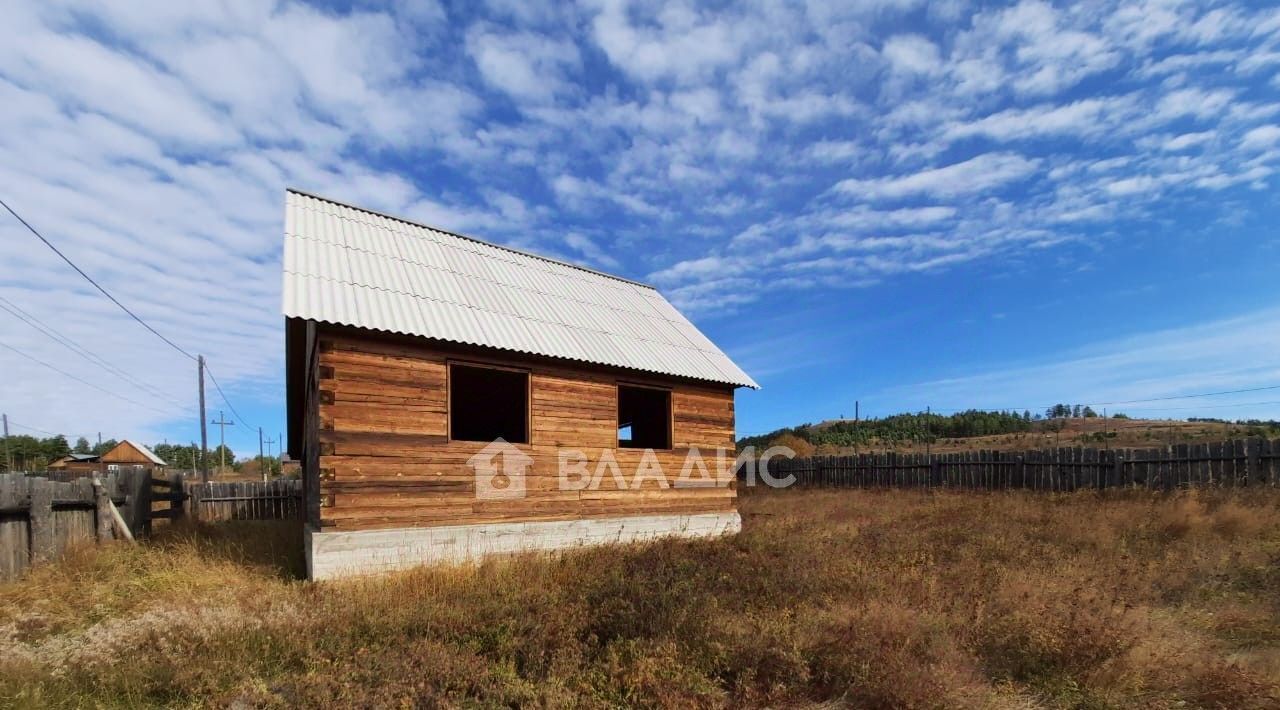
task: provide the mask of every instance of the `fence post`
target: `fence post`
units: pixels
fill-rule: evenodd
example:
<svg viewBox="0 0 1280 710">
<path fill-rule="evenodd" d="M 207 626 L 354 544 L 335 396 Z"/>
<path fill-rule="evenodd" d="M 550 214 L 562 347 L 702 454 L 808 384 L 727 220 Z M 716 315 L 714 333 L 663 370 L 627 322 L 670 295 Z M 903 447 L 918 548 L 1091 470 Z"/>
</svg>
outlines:
<svg viewBox="0 0 1280 710">
<path fill-rule="evenodd" d="M 190 485 L 184 488 L 188 493 L 188 497 L 187 501 L 190 507 L 190 513 L 192 520 L 198 523 L 202 520 L 202 502 L 203 484 L 191 482 Z"/>
<path fill-rule="evenodd" d="M 54 488 L 53 483 L 46 479 L 35 479 L 31 481 L 29 517 L 31 553 L 32 562 L 48 561 L 54 557 L 55 547 L 52 507 Z"/>
<path fill-rule="evenodd" d="M 1124 464 L 1124 457 L 1121 452 L 1117 450 L 1114 454 L 1113 467 L 1112 485 L 1116 487 L 1124 487 L 1124 482 L 1123 470 Z"/>
<path fill-rule="evenodd" d="M 184 505 L 184 495 L 183 478 L 180 473 L 171 473 L 169 477 L 169 487 L 168 491 L 170 515 L 170 525 L 174 524 L 182 518 L 185 512 Z"/>
<path fill-rule="evenodd" d="M 96 535 L 98 543 L 104 543 L 113 539 L 112 530 L 112 522 L 109 495 L 105 489 L 98 475 L 94 473 L 92 480 L 92 485 L 94 497 L 94 503 Z"/>
</svg>

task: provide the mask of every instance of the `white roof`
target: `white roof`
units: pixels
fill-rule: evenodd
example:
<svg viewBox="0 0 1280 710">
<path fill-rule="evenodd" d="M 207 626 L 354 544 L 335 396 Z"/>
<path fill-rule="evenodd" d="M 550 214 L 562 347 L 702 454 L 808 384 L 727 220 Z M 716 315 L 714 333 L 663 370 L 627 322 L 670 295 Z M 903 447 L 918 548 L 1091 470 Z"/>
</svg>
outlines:
<svg viewBox="0 0 1280 710">
<path fill-rule="evenodd" d="M 292 190 L 286 193 L 283 302 L 284 316 L 313 320 L 753 388 L 758 385 L 651 286 Z"/>
<path fill-rule="evenodd" d="M 126 439 L 122 442 L 130 445 L 141 453 L 154 464 L 162 466 L 169 466 L 166 462 L 160 458 L 146 446 L 132 440 Z"/>
</svg>

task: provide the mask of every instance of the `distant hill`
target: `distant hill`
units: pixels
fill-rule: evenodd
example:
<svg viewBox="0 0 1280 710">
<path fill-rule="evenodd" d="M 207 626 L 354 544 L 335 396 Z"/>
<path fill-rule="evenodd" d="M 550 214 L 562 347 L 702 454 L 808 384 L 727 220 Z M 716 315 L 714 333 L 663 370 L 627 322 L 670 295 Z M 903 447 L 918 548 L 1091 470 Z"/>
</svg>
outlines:
<svg viewBox="0 0 1280 710">
<path fill-rule="evenodd" d="M 837 455 L 873 451 L 917 451 L 952 452 L 985 449 L 1027 449 L 1060 446 L 1086 446 L 1143 447 L 1250 436 L 1280 436 L 1280 421 L 1231 421 L 1207 419 L 1175 420 L 1150 420 L 1132 419 L 1122 414 L 1107 418 L 1099 417 L 1086 407 L 1059 405 L 1041 414 L 972 410 L 949 415 L 906 413 L 883 418 L 856 420 L 844 419 L 802 424 L 740 439 L 737 445 L 760 448 L 780 443 L 790 446 L 802 455 L 819 454 Z"/>
</svg>

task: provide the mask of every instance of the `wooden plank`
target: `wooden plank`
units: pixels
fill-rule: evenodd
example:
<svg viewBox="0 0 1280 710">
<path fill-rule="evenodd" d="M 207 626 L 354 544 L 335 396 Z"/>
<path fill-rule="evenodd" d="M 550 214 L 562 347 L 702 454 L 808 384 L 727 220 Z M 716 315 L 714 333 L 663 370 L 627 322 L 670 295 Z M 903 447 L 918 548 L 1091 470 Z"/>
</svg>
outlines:
<svg viewBox="0 0 1280 710">
<path fill-rule="evenodd" d="M 46 562 L 53 558 L 56 551 L 52 505 L 54 493 L 54 483 L 45 479 L 31 479 L 30 484 L 29 524 L 30 530 L 31 559 L 33 563 Z"/>
</svg>

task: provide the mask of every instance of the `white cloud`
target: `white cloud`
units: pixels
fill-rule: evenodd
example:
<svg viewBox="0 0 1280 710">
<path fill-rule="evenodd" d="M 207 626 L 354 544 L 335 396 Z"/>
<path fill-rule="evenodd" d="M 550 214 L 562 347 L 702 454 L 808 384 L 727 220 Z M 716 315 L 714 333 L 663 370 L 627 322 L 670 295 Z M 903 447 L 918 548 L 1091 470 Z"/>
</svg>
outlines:
<svg viewBox="0 0 1280 710">
<path fill-rule="evenodd" d="M 1039 162 L 1014 153 L 987 153 L 965 161 L 908 175 L 868 179 L 846 179 L 833 188 L 839 192 L 867 199 L 894 199 L 921 194 L 951 197 L 986 192 L 1026 178 L 1036 171 Z"/>
<path fill-rule="evenodd" d="M 1202 145 L 1213 140 L 1216 135 L 1216 131 L 1201 131 L 1203 132 L 1185 133 L 1172 137 L 1163 142 L 1162 148 L 1167 151 L 1181 151 Z"/>
<path fill-rule="evenodd" d="M 979 259 L 1019 258 L 1067 241 L 1103 250 L 1107 232 L 1142 228 L 1180 208 L 1232 212 L 1273 185 L 1280 162 L 1273 58 L 1280 15 L 1241 3 L 1113 2 L 1073 5 L 1030 0 L 991 9 L 891 0 L 869 3 L 743 4 L 709 8 L 690 3 L 593 0 L 582 6 L 493 0 L 461 14 L 435 4 L 369 3 L 319 9 L 293 0 L 190 4 L 156 2 L 76 4 L 11 2 L 0 37 L 0 174 L 16 205 L 162 329 L 210 356 L 222 381 L 243 397 L 275 406 L 279 389 L 278 274 L 281 187 L 289 184 L 451 228 L 637 275 L 650 274 L 683 306 L 710 316 L 760 299 L 788 299 L 791 290 L 860 288 L 906 273 L 930 273 Z M 65 323 L 75 335 L 132 356 L 136 335 L 10 225 L 0 224 L 0 293 Z M 161 431 L 161 417 L 116 409 L 108 399 L 63 399 L 55 377 L 31 375 L 0 354 L 0 366 L 23 372 L 14 395 L 25 401 L 50 401 L 47 425 Z M 156 349 L 136 357 L 136 371 L 185 402 L 192 381 L 189 365 Z M 54 364 L 78 368 L 53 343 L 14 339 Z"/>
<path fill-rule="evenodd" d="M 1044 104 L 1027 109 L 1008 109 L 971 122 L 954 124 L 947 129 L 947 137 L 952 140 L 981 134 L 997 141 L 1008 141 L 1048 135 L 1093 135 L 1113 129 L 1116 123 L 1134 110 L 1134 103 L 1129 97 L 1109 97 L 1094 99 L 1086 99 L 1059 106 Z"/>
<path fill-rule="evenodd" d="M 468 52 L 475 62 L 486 82 L 520 100 L 542 102 L 549 100 L 558 93 L 569 92 L 571 88 L 564 74 L 579 65 L 580 57 L 576 47 L 571 41 L 559 41 L 528 33 L 504 34 L 477 26 L 467 33 L 466 42 Z"/>
<path fill-rule="evenodd" d="M 887 39 L 882 50 L 883 56 L 896 71 L 911 74 L 932 75 L 942 72 L 942 60 L 937 46 L 927 39 L 918 35 L 896 35 Z"/>
<path fill-rule="evenodd" d="M 1249 149 L 1259 149 L 1272 147 L 1280 143 L 1280 125 L 1265 125 L 1249 130 L 1244 136 L 1241 142 L 1242 147 Z"/>
<path fill-rule="evenodd" d="M 617 269 L 622 265 L 617 259 L 599 246 L 595 241 L 583 234 L 572 232 L 565 236 L 566 245 L 583 255 L 591 262 L 608 268 Z"/>
<path fill-rule="evenodd" d="M 644 82 L 668 79 L 686 82 L 707 76 L 711 72 L 729 66 L 740 58 L 745 40 L 744 29 L 677 4 L 669 5 L 648 19 L 654 24 L 647 26 L 632 25 L 630 16 L 632 8 L 621 0 L 605 0 L 599 13 L 592 21 L 593 37 L 614 65 Z"/>
</svg>

